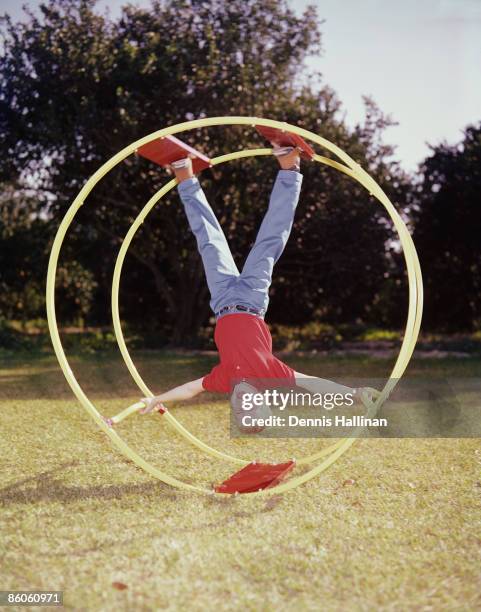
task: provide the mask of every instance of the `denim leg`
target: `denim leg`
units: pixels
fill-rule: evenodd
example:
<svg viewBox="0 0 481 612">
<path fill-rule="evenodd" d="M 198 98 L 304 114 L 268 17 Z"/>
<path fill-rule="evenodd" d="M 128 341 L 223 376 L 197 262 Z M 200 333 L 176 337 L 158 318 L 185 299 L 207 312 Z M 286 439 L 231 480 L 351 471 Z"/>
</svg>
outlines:
<svg viewBox="0 0 481 612">
<path fill-rule="evenodd" d="M 236 297 L 240 302 L 257 308 L 266 310 L 269 302 L 269 288 L 272 281 L 272 275 L 274 266 L 284 249 L 290 234 L 296 208 L 298 203 L 302 181 L 302 175 L 295 171 L 279 170 L 271 195 L 268 209 L 265 215 L 254 244 L 246 261 L 237 283 L 236 292 Z"/>
<path fill-rule="evenodd" d="M 183 203 L 190 227 L 197 241 L 198 249 L 203 261 L 207 282 L 211 296 L 210 306 L 214 312 L 227 303 L 230 291 L 239 276 L 239 272 L 233 258 L 225 236 L 217 219 L 196 177 L 181 182 L 178 186 L 178 192 Z"/>
</svg>

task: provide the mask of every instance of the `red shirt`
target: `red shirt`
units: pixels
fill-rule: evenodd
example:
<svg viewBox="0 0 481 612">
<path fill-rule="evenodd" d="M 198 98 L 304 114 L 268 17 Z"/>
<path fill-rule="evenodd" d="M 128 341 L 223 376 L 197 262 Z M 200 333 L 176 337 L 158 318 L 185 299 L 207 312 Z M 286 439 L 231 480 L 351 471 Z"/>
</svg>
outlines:
<svg viewBox="0 0 481 612">
<path fill-rule="evenodd" d="M 288 379 L 291 385 L 294 380 L 294 370 L 275 357 L 272 353 L 272 337 L 264 320 L 254 315 L 244 314 L 230 314 L 222 317 L 217 321 L 214 338 L 220 357 L 220 363 L 212 369 L 210 373 L 203 378 L 202 384 L 205 390 L 221 393 L 229 393 L 232 388 L 232 381 L 240 378 Z"/>
</svg>

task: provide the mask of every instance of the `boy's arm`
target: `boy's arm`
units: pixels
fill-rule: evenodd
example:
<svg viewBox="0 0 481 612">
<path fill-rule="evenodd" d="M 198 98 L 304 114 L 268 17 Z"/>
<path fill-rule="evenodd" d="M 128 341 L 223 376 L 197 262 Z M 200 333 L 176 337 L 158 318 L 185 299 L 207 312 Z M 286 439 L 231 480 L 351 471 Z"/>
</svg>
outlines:
<svg viewBox="0 0 481 612">
<path fill-rule="evenodd" d="M 352 388 L 344 385 L 339 384 L 329 380 L 313 376 L 308 375 L 295 371 L 295 379 L 296 385 L 303 388 L 312 393 L 340 393 L 344 395 L 348 394 L 352 394 L 355 401 L 361 404 L 362 400 L 361 396 L 363 392 L 366 392 L 370 400 L 373 401 L 380 395 L 379 391 L 373 388 L 369 387 Z"/>
<path fill-rule="evenodd" d="M 344 394 L 349 393 L 356 393 L 356 389 L 343 385 L 334 382 L 329 380 L 304 374 L 296 371 L 295 376 L 296 385 L 305 389 L 311 392 L 324 393 L 340 393 Z"/>
<path fill-rule="evenodd" d="M 204 389 L 202 385 L 203 377 L 202 377 L 171 389 L 159 395 L 152 398 L 142 398 L 142 401 L 146 404 L 146 408 L 142 409 L 139 413 L 144 414 L 149 413 L 157 409 L 158 410 L 163 402 L 174 401 L 180 401 L 192 398 L 204 391 Z"/>
</svg>

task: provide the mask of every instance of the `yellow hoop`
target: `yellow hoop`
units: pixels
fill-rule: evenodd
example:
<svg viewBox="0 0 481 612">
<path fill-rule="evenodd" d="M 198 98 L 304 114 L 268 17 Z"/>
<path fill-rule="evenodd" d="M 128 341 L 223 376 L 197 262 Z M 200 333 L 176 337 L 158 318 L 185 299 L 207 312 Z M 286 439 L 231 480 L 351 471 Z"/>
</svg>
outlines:
<svg viewBox="0 0 481 612">
<path fill-rule="evenodd" d="M 160 137 L 183 132 L 190 129 L 220 125 L 259 125 L 281 129 L 294 133 L 323 147 L 341 159 L 344 164 L 316 154 L 315 161 L 331 166 L 355 179 L 383 204 L 396 227 L 403 249 L 407 268 L 409 285 L 409 308 L 404 339 L 396 362 L 383 390 L 373 404 L 364 399 L 369 415 L 374 414 L 389 395 L 408 365 L 418 337 L 422 312 L 422 280 L 418 257 L 410 235 L 403 221 L 381 188 L 362 168 L 337 146 L 309 131 L 286 123 L 253 117 L 216 117 L 186 122 L 157 131 L 129 145 L 109 160 L 89 179 L 71 205 L 60 225 L 56 235 L 50 256 L 47 277 L 47 314 L 50 333 L 56 355 L 62 370 L 72 390 L 82 405 L 120 451 L 142 469 L 166 483 L 184 489 L 207 493 L 213 491 L 185 483 L 162 472 L 143 459 L 124 442 L 117 433 L 104 422 L 100 414 L 79 385 L 68 363 L 59 335 L 55 311 L 55 283 L 58 258 L 65 235 L 77 212 L 93 188 L 114 166 L 145 144 Z M 173 179 L 153 196 L 144 207 L 127 234 L 119 252 L 114 273 L 112 296 L 112 307 L 115 332 L 123 358 L 134 380 L 145 395 L 152 395 L 139 374 L 128 352 L 121 329 L 118 302 L 121 269 L 128 247 L 138 228 L 150 211 L 161 198 L 177 184 Z M 337 460 L 355 441 L 356 430 L 353 437 L 339 441 L 330 447 L 298 461 L 297 463 L 310 463 L 330 453 L 324 461 L 301 476 L 292 479 L 272 489 L 253 494 L 279 493 L 294 488 L 316 476 Z M 247 462 L 211 448 L 187 431 L 168 411 L 164 416 L 173 427 L 193 444 L 206 453 L 244 466 Z M 223 155 L 211 160 L 214 165 L 245 157 L 270 154 L 272 149 L 256 149 Z"/>
</svg>

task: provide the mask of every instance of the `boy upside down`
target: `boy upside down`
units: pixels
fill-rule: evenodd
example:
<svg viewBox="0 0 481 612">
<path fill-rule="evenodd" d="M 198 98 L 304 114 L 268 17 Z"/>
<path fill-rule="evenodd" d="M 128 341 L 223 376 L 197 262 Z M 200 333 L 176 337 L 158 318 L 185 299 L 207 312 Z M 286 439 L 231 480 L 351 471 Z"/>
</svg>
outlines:
<svg viewBox="0 0 481 612">
<path fill-rule="evenodd" d="M 264 320 L 269 301 L 269 292 L 274 266 L 283 252 L 291 231 L 302 183 L 299 149 L 292 147 L 274 147 L 273 152 L 279 162 L 280 168 L 271 193 L 269 205 L 252 248 L 240 273 L 237 267 L 222 229 L 193 171 L 191 159 L 187 158 L 173 162 L 171 166 L 178 182 L 178 191 L 191 229 L 195 237 L 202 260 L 211 297 L 210 305 L 216 319 L 214 340 L 219 353 L 220 362 L 207 375 L 150 398 L 141 398 L 146 407 L 140 413 L 145 414 L 163 409 L 163 402 L 188 400 L 206 390 L 217 393 L 232 393 L 232 403 L 237 424 L 245 432 L 254 433 L 263 428 L 242 426 L 243 411 L 239 401 L 244 393 L 257 391 L 246 379 L 269 379 L 286 381 L 289 385 L 302 387 L 312 392 L 352 393 L 359 399 L 360 393 L 349 387 L 298 372 L 273 355 L 271 334 Z M 250 410 L 251 417 L 266 416 L 265 407 Z M 237 385 L 232 389 L 235 380 Z"/>
</svg>

